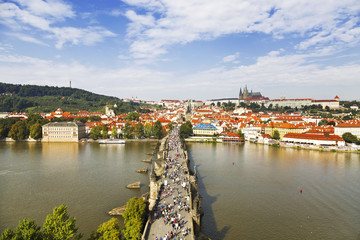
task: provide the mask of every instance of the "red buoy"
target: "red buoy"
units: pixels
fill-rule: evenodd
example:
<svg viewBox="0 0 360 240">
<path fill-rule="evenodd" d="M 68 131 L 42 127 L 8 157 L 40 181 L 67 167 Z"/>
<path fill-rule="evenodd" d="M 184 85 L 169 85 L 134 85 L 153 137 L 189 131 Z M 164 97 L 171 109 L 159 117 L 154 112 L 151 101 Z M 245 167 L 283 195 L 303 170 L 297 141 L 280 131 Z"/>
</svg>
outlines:
<svg viewBox="0 0 360 240">
<path fill-rule="evenodd" d="M 302 193 L 302 189 L 300 189 L 300 193 Z"/>
<path fill-rule="evenodd" d="M 234 162 L 231 163 L 234 165 Z"/>
</svg>

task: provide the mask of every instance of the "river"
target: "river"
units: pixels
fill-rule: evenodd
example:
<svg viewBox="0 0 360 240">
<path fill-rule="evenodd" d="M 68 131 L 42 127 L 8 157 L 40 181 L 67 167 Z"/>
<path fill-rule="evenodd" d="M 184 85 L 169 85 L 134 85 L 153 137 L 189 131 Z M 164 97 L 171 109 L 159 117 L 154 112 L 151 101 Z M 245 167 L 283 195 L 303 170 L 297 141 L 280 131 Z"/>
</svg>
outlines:
<svg viewBox="0 0 360 240">
<path fill-rule="evenodd" d="M 205 214 L 202 219 L 202 232 L 214 239 L 360 239 L 360 154 L 338 153 L 277 148 L 249 143 L 241 144 L 219 144 L 187 143 L 191 162 L 196 169 L 199 179 L 199 191 L 203 198 L 203 207 Z M 152 149 L 153 143 L 133 143 L 122 145 L 111 145 L 60 143 L 0 143 L 0 232 L 7 227 L 14 228 L 20 220 L 26 217 L 34 219 L 39 226 L 56 205 L 66 204 L 70 215 L 76 217 L 79 229 L 86 237 L 100 224 L 109 219 L 106 211 L 126 203 L 129 198 L 140 195 L 148 190 L 147 186 L 149 182 L 148 175 L 136 173 L 137 169 L 151 165 L 141 162 Z M 144 186 L 139 190 L 129 190 L 124 186 L 139 179 Z"/>
</svg>

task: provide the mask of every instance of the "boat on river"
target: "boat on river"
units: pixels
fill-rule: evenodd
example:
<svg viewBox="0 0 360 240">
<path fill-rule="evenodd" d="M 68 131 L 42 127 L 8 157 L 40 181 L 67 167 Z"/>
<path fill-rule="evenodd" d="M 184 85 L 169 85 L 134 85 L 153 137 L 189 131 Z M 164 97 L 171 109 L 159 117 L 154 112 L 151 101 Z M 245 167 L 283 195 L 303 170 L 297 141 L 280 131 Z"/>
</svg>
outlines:
<svg viewBox="0 0 360 240">
<path fill-rule="evenodd" d="M 106 139 L 105 140 L 101 140 L 100 139 L 99 144 L 125 144 L 125 140 L 116 140 Z"/>
</svg>

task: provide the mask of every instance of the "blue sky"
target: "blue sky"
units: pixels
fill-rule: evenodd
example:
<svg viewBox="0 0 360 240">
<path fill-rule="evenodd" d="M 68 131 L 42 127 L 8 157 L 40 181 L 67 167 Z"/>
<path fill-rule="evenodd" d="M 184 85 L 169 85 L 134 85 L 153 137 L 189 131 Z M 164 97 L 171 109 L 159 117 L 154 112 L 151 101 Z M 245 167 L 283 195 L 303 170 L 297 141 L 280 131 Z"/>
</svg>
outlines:
<svg viewBox="0 0 360 240">
<path fill-rule="evenodd" d="M 360 0 L 281 0 L 221 0 L 193 0 L 189 1 L 167 0 L 10 0 L 0 0 L 0 82 L 57 86 L 68 86 L 70 80 L 73 87 L 122 98 L 135 97 L 146 100 L 175 99 L 207 99 L 238 96 L 239 88 L 246 86 L 272 99 L 282 97 L 295 98 L 331 99 L 336 95 L 345 100 L 360 99 Z"/>
</svg>

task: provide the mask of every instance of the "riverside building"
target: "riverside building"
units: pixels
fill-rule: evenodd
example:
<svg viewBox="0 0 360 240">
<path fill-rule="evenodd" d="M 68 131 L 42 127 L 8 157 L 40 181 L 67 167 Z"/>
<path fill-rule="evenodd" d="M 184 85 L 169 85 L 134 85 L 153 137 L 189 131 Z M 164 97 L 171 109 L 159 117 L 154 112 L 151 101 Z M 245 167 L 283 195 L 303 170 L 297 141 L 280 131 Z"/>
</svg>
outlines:
<svg viewBox="0 0 360 240">
<path fill-rule="evenodd" d="M 43 136 L 42 141 L 45 142 L 78 142 L 78 140 L 86 136 L 85 130 L 85 126 L 83 123 L 79 122 L 52 122 L 42 126 L 42 132 Z"/>
</svg>

